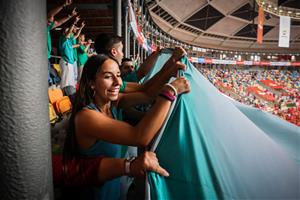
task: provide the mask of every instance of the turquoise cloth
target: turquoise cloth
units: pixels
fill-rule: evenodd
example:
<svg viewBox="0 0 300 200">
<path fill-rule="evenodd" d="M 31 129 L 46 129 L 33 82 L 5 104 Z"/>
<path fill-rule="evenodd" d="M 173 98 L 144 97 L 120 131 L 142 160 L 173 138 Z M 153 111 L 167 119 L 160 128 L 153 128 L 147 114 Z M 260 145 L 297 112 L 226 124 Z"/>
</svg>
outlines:
<svg viewBox="0 0 300 200">
<path fill-rule="evenodd" d="M 73 48 L 74 58 L 75 62 L 76 60 L 77 62 L 78 58 L 77 48 Z M 77 43 L 77 39 L 75 38 L 73 34 L 72 34 L 70 38 L 72 42 L 72 45 L 76 45 Z"/>
<path fill-rule="evenodd" d="M 130 73 L 122 77 L 122 80 L 129 82 L 134 82 L 138 83 L 140 81 L 138 79 L 136 70 L 135 70 Z"/>
<path fill-rule="evenodd" d="M 74 55 L 72 40 L 71 38 L 66 38 L 65 35 L 62 35 L 59 40 L 59 47 L 60 53 L 63 59 L 67 62 L 71 64 L 74 64 L 75 60 Z"/>
<path fill-rule="evenodd" d="M 120 88 L 120 93 L 123 93 L 125 90 L 127 82 L 126 81 L 122 81 L 122 84 Z"/>
<path fill-rule="evenodd" d="M 101 187 L 95 187 L 87 188 L 82 191 L 82 197 L 85 199 L 102 200 L 106 199 L 119 200 L 121 195 L 121 180 L 122 179 L 118 178 L 110 181 L 105 182 Z M 99 140 L 92 147 L 87 150 L 80 150 L 80 153 L 85 156 L 102 156 L 116 158 L 121 158 L 122 149 L 122 145 L 114 144 L 107 142 Z M 114 119 L 122 120 L 122 113 L 114 107 L 111 109 Z M 99 111 L 95 105 L 91 104 L 87 106 L 87 108 Z"/>
<path fill-rule="evenodd" d="M 88 58 L 88 55 L 85 51 L 86 46 L 84 45 L 80 45 L 80 47 L 79 47 L 77 52 L 78 58 L 78 66 L 82 66 L 83 65 L 87 62 Z"/>
<path fill-rule="evenodd" d="M 161 139 L 155 142 L 156 148 L 154 148 L 160 164 L 170 173 L 170 177 L 165 178 L 155 173 L 149 173 L 147 177 L 149 185 L 148 191 L 151 199 L 177 200 L 186 199 L 299 199 L 299 148 L 300 128 L 293 125 L 272 115 L 252 109 L 247 106 L 236 103 L 224 96 L 206 79 L 200 73 L 187 59 L 183 57 L 182 62 L 187 65 L 187 70 L 182 74 L 190 81 L 192 92 L 179 96 L 162 131 Z M 158 59 L 155 66 L 146 79 L 151 78 L 162 66 L 170 56 L 170 52 L 164 52 Z"/>
<path fill-rule="evenodd" d="M 47 51 L 48 59 L 51 57 L 52 43 L 50 31 L 52 30 L 55 25 L 54 21 L 53 23 L 52 21 L 51 23 L 47 25 Z"/>
</svg>

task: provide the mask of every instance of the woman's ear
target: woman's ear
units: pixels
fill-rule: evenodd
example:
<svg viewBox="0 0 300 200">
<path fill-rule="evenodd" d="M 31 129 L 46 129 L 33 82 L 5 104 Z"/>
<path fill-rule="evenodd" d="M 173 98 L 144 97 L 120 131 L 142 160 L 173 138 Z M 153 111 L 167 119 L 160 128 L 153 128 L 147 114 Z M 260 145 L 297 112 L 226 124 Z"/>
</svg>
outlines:
<svg viewBox="0 0 300 200">
<path fill-rule="evenodd" d="M 90 84 L 89 84 L 91 89 L 94 90 L 95 90 L 95 85 L 93 81 L 91 81 Z"/>
</svg>

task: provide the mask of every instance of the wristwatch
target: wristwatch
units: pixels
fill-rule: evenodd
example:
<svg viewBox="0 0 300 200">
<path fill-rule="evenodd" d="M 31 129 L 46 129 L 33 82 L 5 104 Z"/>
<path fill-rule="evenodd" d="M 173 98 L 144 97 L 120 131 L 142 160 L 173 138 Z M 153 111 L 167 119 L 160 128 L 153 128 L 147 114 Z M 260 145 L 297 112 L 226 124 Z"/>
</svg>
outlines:
<svg viewBox="0 0 300 200">
<path fill-rule="evenodd" d="M 125 174 L 129 176 L 130 176 L 130 170 L 131 162 L 135 160 L 137 158 L 133 156 L 129 158 L 126 158 L 125 161 Z"/>
</svg>

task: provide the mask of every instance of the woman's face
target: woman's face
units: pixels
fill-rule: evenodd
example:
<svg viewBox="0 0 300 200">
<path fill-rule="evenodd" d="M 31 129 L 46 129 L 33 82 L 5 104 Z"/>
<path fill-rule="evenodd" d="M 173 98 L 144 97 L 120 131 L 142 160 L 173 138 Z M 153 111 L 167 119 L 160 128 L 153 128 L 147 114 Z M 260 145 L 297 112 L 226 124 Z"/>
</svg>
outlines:
<svg viewBox="0 0 300 200">
<path fill-rule="evenodd" d="M 94 86 L 96 93 L 96 98 L 98 98 L 103 102 L 114 101 L 118 99 L 119 90 L 122 83 L 121 75 L 118 64 L 113 60 L 111 59 L 107 59 L 102 65 L 101 70 L 97 73 L 95 83 L 94 81 Z"/>
</svg>

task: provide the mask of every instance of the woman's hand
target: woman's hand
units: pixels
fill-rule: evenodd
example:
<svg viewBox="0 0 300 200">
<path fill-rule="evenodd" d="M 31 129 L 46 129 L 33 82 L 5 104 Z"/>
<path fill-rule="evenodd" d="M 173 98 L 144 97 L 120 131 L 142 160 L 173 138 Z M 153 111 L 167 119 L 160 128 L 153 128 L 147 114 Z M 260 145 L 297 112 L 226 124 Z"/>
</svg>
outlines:
<svg viewBox="0 0 300 200">
<path fill-rule="evenodd" d="M 177 61 L 182 57 L 188 54 L 186 52 L 181 46 L 176 46 L 174 51 L 173 52 L 171 58 L 174 59 L 172 60 L 176 62 Z"/>
<path fill-rule="evenodd" d="M 72 11 L 71 16 L 73 17 L 77 15 L 77 12 L 75 7 Z"/>
<path fill-rule="evenodd" d="M 179 77 L 176 79 L 172 82 L 171 81 L 171 85 L 173 85 L 177 91 L 177 93 L 178 95 L 182 93 L 186 93 L 190 92 L 191 88 L 190 89 L 190 84 L 188 80 L 185 80 L 187 79 L 183 77 Z M 173 92 L 171 89 L 170 92 L 172 91 Z"/>
<path fill-rule="evenodd" d="M 78 16 L 80 15 L 76 16 L 75 20 L 75 24 L 80 20 L 80 16 Z"/>
<path fill-rule="evenodd" d="M 155 153 L 147 151 L 141 155 L 131 162 L 130 169 L 130 174 L 135 177 L 141 177 L 145 176 L 145 172 L 148 171 L 152 171 L 157 173 L 163 176 L 169 176 L 169 173 L 159 165 L 159 163 Z"/>
<path fill-rule="evenodd" d="M 64 8 L 66 6 L 68 6 L 72 4 L 72 0 L 66 0 L 64 4 Z"/>
<path fill-rule="evenodd" d="M 172 76 L 174 77 L 178 76 L 177 75 L 178 70 L 184 70 L 185 72 L 186 68 L 186 65 L 182 63 L 179 61 L 178 61 L 174 64 L 172 64 L 174 65 L 170 68 L 172 72 L 171 73 Z"/>
</svg>

